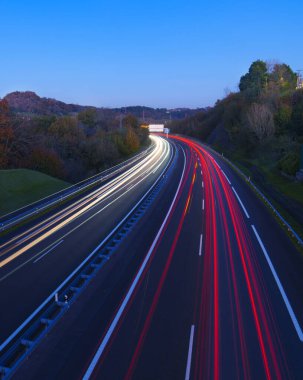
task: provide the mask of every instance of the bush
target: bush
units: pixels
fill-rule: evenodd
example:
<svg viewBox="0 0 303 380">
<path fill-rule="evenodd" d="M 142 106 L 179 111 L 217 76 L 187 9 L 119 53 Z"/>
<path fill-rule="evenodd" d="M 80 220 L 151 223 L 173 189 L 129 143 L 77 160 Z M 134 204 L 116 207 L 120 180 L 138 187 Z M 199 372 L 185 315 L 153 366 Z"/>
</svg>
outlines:
<svg viewBox="0 0 303 380">
<path fill-rule="evenodd" d="M 296 173 L 299 169 L 299 154 L 292 152 L 283 157 L 279 162 L 278 165 L 279 170 L 289 175 L 295 175 Z"/>
</svg>

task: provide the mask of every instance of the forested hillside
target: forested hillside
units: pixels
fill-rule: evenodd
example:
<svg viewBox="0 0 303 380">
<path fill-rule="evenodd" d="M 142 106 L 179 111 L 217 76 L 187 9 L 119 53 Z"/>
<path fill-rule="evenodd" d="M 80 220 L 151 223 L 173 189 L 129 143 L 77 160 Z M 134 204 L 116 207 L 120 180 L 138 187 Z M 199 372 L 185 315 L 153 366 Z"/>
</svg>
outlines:
<svg viewBox="0 0 303 380">
<path fill-rule="evenodd" d="M 300 158 L 303 154 L 303 89 L 297 86 L 297 76 L 287 64 L 268 64 L 262 61 L 256 61 L 250 67 L 248 72 L 240 79 L 238 92 L 228 94 L 225 98 L 217 102 L 215 106 L 182 121 L 175 121 L 171 123 L 172 132 L 185 134 L 198 138 L 207 143 L 231 159 L 246 172 L 280 210 L 283 215 L 296 227 L 298 231 L 302 231 L 303 219 L 303 174 L 300 170 Z"/>
<path fill-rule="evenodd" d="M 72 116 L 43 115 L 31 116 L 25 116 L 12 112 L 6 100 L 0 100 L 0 169 L 23 168 L 34 169 L 53 176 L 70 181 L 77 181 L 92 175 L 138 151 L 141 147 L 149 143 L 147 130 L 140 127 L 137 119 L 131 115 L 127 115 L 123 118 L 121 128 L 117 119 L 104 120 L 100 118 L 95 108 L 87 108 Z"/>
<path fill-rule="evenodd" d="M 297 76 L 287 64 L 268 64 L 262 61 L 256 61 L 250 67 L 248 73 L 241 77 L 239 85 L 239 92 L 229 94 L 222 100 L 218 101 L 214 107 L 180 122 L 172 122 L 171 127 L 174 132 L 188 134 L 203 139 L 229 155 L 247 165 L 252 164 L 262 165 L 279 170 L 284 175 L 295 176 L 299 168 L 300 149 L 303 142 L 303 89 L 296 89 L 297 81 Z"/>
<path fill-rule="evenodd" d="M 94 109 L 99 119 L 108 120 L 119 119 L 121 115 L 125 116 L 130 114 L 145 122 L 165 122 L 169 120 L 179 120 L 192 115 L 202 110 L 200 109 L 178 108 L 174 109 L 160 108 L 155 108 L 143 106 L 131 106 L 119 108 L 92 107 L 73 104 L 67 104 L 61 101 L 55 99 L 42 97 L 31 91 L 20 92 L 19 90 L 6 95 L 3 99 L 6 100 L 12 112 L 19 115 L 25 117 L 36 115 L 37 116 L 56 115 L 54 116 L 74 115 L 87 109 Z"/>
</svg>

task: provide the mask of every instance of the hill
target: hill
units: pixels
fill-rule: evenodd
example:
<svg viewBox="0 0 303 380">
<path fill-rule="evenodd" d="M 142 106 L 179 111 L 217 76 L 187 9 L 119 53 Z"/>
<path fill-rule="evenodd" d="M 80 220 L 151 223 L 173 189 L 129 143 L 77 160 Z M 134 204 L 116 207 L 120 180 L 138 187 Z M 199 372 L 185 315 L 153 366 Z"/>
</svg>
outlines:
<svg viewBox="0 0 303 380">
<path fill-rule="evenodd" d="M 45 115 L 66 115 L 80 112 L 86 107 L 73 104 L 67 104 L 63 102 L 53 99 L 49 98 L 44 98 L 40 97 L 35 93 L 30 91 L 22 92 L 17 91 L 6 95 L 4 98 L 8 103 L 12 111 L 16 113 L 36 114 Z"/>
<path fill-rule="evenodd" d="M 169 120 L 179 120 L 193 115 L 202 110 L 200 109 L 178 108 L 174 109 L 160 108 L 156 108 L 141 106 L 131 106 L 119 108 L 108 108 L 85 106 L 73 104 L 67 104 L 61 101 L 55 99 L 42 97 L 31 91 L 20 92 L 19 90 L 6 95 L 3 99 L 7 101 L 12 112 L 19 114 L 26 114 L 27 116 L 36 115 L 53 115 L 60 116 L 76 114 L 85 110 L 86 109 L 94 109 L 102 119 L 106 120 L 119 118 L 121 114 L 124 115 L 130 114 L 136 117 L 141 121 L 152 122 L 156 121 L 161 122 Z"/>
<path fill-rule="evenodd" d="M 240 166 L 263 191 L 266 195 L 279 209 L 283 215 L 300 229 L 303 223 L 303 87 L 297 74 L 286 64 L 270 64 L 259 60 L 252 63 L 247 73 L 240 78 L 238 92 L 228 94 L 225 98 L 217 102 L 215 106 L 181 121 L 175 121 L 171 123 L 170 127 L 173 132 L 193 136 L 206 142 Z"/>
</svg>

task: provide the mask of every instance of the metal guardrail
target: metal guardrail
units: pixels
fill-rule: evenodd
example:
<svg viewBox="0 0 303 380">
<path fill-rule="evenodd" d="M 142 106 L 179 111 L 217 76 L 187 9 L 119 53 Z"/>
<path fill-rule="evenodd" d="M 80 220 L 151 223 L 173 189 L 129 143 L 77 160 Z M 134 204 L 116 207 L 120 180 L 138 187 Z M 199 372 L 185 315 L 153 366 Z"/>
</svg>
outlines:
<svg viewBox="0 0 303 380">
<path fill-rule="evenodd" d="M 176 161 L 170 166 L 173 155 L 159 176 L 157 180 L 128 213 L 109 234 L 81 263 L 45 300 L 4 342 L 0 346 L 0 380 L 9 379 L 21 363 L 32 351 L 47 333 L 67 310 L 90 281 L 107 262 L 123 240 L 134 227 L 158 195 L 164 184 L 168 179 L 168 175 L 163 176 L 168 170 L 171 174 Z"/>
<path fill-rule="evenodd" d="M 299 245 L 303 246 L 303 240 L 299 235 L 294 229 L 285 219 L 273 205 L 270 201 L 264 194 L 251 180 L 248 176 L 244 174 L 242 170 L 240 169 L 232 162 L 227 158 L 216 151 L 210 147 L 208 145 L 204 144 L 210 150 L 229 164 L 240 176 L 244 178 L 246 182 L 250 184 L 254 190 L 263 200 L 277 217 L 279 220 L 280 218 L 281 223 L 286 226 L 288 230 L 294 237 L 297 241 Z"/>
<path fill-rule="evenodd" d="M 21 208 L 13 212 L 0 217 L 0 233 L 28 218 L 41 212 L 50 207 L 54 206 L 58 203 L 63 201 L 68 198 L 73 196 L 89 187 L 106 180 L 112 176 L 118 173 L 150 153 L 154 148 L 154 144 L 141 153 L 119 164 L 80 182 L 60 191 Z"/>
</svg>

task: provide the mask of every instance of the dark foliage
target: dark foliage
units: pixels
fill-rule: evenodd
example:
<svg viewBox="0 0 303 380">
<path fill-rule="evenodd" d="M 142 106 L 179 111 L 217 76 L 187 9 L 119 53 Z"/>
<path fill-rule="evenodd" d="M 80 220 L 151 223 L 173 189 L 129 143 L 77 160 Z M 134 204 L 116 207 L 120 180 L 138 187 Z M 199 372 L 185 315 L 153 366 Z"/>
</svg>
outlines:
<svg viewBox="0 0 303 380">
<path fill-rule="evenodd" d="M 125 118 L 121 131 L 118 120 L 102 120 L 94 108 L 83 109 L 77 116 L 63 116 L 47 115 L 30 117 L 12 113 L 6 100 L 1 100 L 0 105 L 0 168 L 29 168 L 41 171 L 50 175 L 71 181 L 77 181 L 94 174 L 136 152 L 142 146 L 148 144 L 148 131 L 140 127 L 137 119 L 132 116 Z"/>
<path fill-rule="evenodd" d="M 274 163 L 278 169 L 289 175 L 294 175 L 299 167 L 299 153 L 300 147 L 303 142 L 303 89 L 296 89 L 297 76 L 287 64 L 276 64 L 271 66 L 261 61 L 256 61 L 250 67 L 248 73 L 241 77 L 239 86 L 240 92 L 230 94 L 223 99 L 217 102 L 215 106 L 182 121 L 172 122 L 170 126 L 173 132 L 196 137 L 212 144 L 221 150 L 238 159 L 260 159 L 264 161 L 264 165 Z"/>
</svg>

